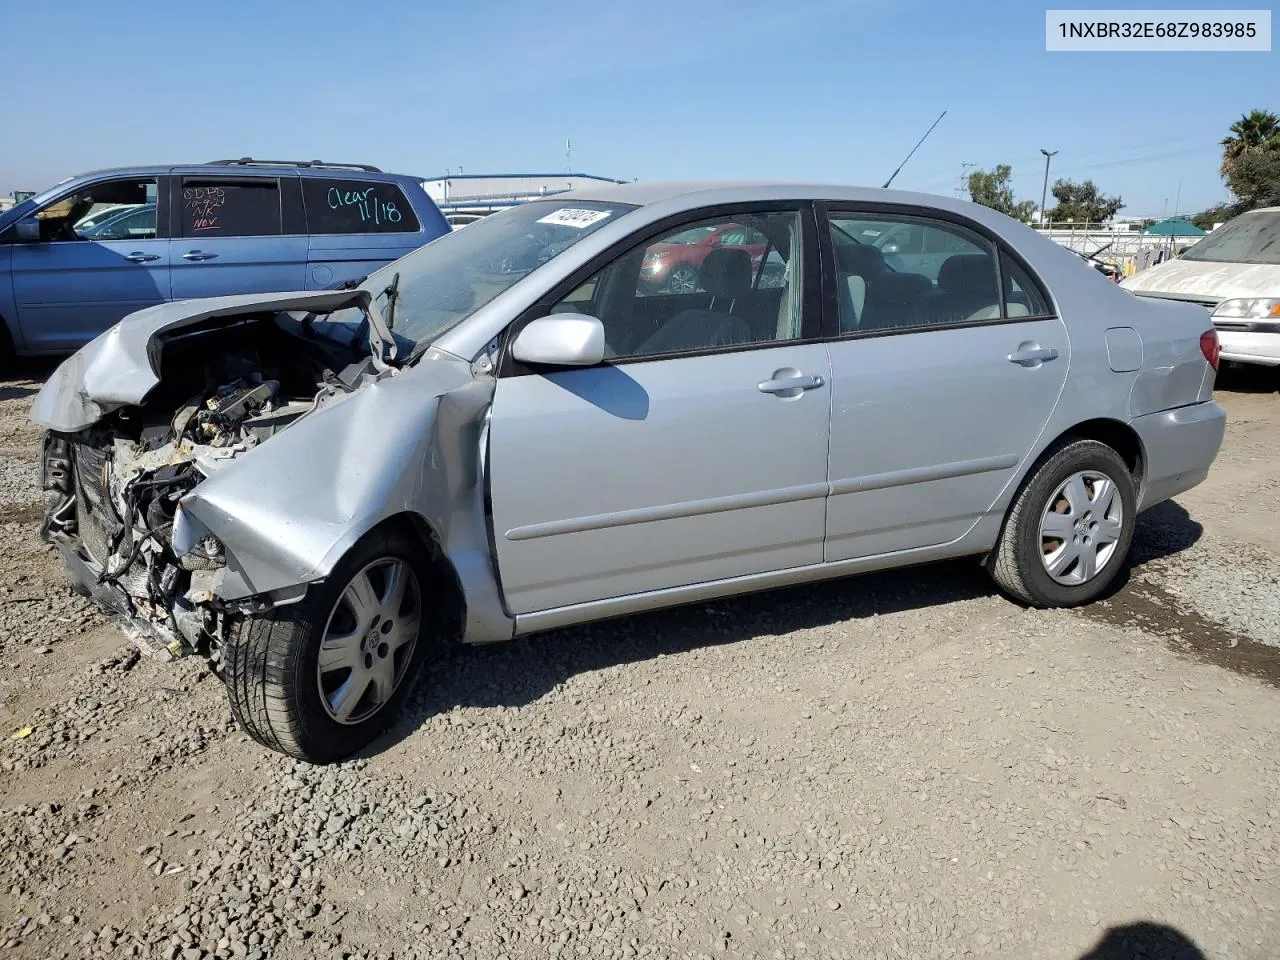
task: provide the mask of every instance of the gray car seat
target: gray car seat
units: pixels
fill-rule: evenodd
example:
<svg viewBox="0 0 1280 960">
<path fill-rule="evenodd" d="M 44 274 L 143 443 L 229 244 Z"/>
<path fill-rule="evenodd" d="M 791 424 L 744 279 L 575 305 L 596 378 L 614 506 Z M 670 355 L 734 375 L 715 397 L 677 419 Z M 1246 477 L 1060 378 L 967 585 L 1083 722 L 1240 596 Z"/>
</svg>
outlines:
<svg viewBox="0 0 1280 960">
<path fill-rule="evenodd" d="M 747 322 L 731 313 L 737 300 L 750 292 L 752 275 L 751 257 L 745 249 L 725 248 L 711 251 L 704 260 L 700 273 L 699 286 L 712 297 L 706 309 L 686 309 L 676 314 L 652 335 L 637 347 L 634 355 L 662 354 L 748 342 L 751 336 Z"/>
<path fill-rule="evenodd" d="M 877 248 L 861 244 L 850 243 L 836 245 L 837 275 L 837 295 L 839 303 L 840 328 L 842 333 L 854 332 L 862 327 L 862 321 L 865 314 L 868 291 L 875 280 L 889 273 L 882 254 Z"/>
<path fill-rule="evenodd" d="M 991 319 L 999 315 L 999 296 L 993 259 L 988 253 L 954 255 L 943 262 L 938 274 L 937 289 L 917 302 L 912 314 L 914 323 L 926 325 L 944 325 L 972 320 Z"/>
</svg>

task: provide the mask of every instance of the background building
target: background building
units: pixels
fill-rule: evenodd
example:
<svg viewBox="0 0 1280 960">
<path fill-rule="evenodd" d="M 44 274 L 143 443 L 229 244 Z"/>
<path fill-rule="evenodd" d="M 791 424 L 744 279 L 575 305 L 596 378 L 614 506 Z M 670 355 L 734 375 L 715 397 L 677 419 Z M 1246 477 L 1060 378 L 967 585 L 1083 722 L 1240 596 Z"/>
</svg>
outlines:
<svg viewBox="0 0 1280 960">
<path fill-rule="evenodd" d="M 422 181 L 424 188 L 439 207 L 446 218 L 454 227 L 465 225 L 491 213 L 529 200 L 569 193 L 586 185 L 603 183 L 623 183 L 627 181 L 581 173 L 460 174 Z"/>
</svg>

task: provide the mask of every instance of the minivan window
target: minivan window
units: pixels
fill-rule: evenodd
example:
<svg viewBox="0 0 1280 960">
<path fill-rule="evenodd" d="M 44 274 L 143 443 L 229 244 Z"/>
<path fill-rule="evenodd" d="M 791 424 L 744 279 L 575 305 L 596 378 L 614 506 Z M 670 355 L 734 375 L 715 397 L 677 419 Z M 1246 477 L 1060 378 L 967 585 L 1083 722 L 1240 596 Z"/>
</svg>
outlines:
<svg viewBox="0 0 1280 960">
<path fill-rule="evenodd" d="M 302 191 L 307 213 L 309 231 L 314 234 L 386 233 L 419 232 L 420 225 L 410 204 L 400 187 L 393 183 L 356 180 L 303 177 Z"/>
<path fill-rule="evenodd" d="M 277 179 L 215 178 L 184 178 L 181 190 L 181 231 L 183 237 L 218 236 L 236 237 L 277 236 L 281 234 L 280 192 Z"/>
<path fill-rule="evenodd" d="M 154 211 L 157 195 L 157 181 L 152 178 L 141 179 L 131 178 L 101 182 L 85 187 L 44 206 L 34 214 L 40 226 L 41 240 L 45 242 L 65 242 L 113 238 L 93 236 L 93 228 L 105 221 L 149 206 Z M 155 221 L 153 216 L 148 227 L 128 235 L 128 239 L 151 239 L 155 237 Z"/>
<path fill-rule="evenodd" d="M 1280 264 L 1280 212 L 1270 211 L 1245 213 L 1225 224 L 1194 245 L 1181 258 L 1186 260 L 1231 263 Z"/>
</svg>

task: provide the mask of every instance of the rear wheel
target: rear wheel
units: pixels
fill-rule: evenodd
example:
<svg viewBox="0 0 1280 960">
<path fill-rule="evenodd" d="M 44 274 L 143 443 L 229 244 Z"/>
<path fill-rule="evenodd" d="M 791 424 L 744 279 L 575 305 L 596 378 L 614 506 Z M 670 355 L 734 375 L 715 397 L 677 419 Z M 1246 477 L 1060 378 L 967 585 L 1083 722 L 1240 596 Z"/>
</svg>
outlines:
<svg viewBox="0 0 1280 960">
<path fill-rule="evenodd" d="M 341 562 L 330 577 L 302 601 L 238 623 L 226 648 L 226 678 L 233 715 L 253 738 L 268 747 L 310 762 L 325 763 L 342 759 L 372 741 L 392 723 L 435 639 L 435 617 L 429 612 L 423 552 L 413 540 L 377 538 L 360 545 Z"/>
<path fill-rule="evenodd" d="M 1001 537 L 986 564 L 996 583 L 1011 597 L 1036 607 L 1069 607 L 1088 603 L 1102 594 L 1120 571 L 1131 543 L 1136 515 L 1136 486 L 1126 463 L 1113 448 L 1093 440 L 1069 441 L 1042 462 L 1020 492 L 1006 518 Z"/>
</svg>

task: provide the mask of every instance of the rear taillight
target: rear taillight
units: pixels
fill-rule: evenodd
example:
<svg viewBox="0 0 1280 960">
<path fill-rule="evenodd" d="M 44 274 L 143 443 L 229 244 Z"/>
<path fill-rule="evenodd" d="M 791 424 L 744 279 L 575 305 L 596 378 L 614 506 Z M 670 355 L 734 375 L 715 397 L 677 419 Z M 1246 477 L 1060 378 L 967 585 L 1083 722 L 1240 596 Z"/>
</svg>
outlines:
<svg viewBox="0 0 1280 960">
<path fill-rule="evenodd" d="M 1220 345 L 1216 329 L 1211 329 L 1201 334 L 1200 347 L 1205 358 L 1215 371 L 1219 369 L 1220 351 Z"/>
</svg>

